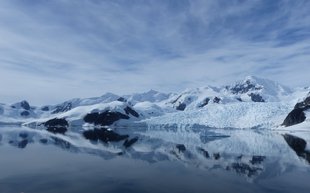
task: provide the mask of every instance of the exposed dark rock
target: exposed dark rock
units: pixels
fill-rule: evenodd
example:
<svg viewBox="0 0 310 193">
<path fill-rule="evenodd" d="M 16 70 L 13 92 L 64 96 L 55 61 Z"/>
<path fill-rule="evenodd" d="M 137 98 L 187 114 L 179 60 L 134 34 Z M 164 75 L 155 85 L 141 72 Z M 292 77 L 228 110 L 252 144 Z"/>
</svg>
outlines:
<svg viewBox="0 0 310 193">
<path fill-rule="evenodd" d="M 24 111 L 20 113 L 20 115 L 25 117 L 30 115 L 31 114 L 27 111 Z"/>
<path fill-rule="evenodd" d="M 306 116 L 304 112 L 305 111 L 309 109 L 310 109 L 310 93 L 309 93 L 307 98 L 303 101 L 296 104 L 294 108 L 287 116 L 282 124 L 282 125 L 286 126 L 290 126 L 304 122 L 306 120 Z"/>
<path fill-rule="evenodd" d="M 49 107 L 48 106 L 44 106 L 40 109 L 43 111 L 49 111 Z"/>
<path fill-rule="evenodd" d="M 180 103 L 176 108 L 176 110 L 184 111 L 186 107 L 186 104 L 184 103 Z"/>
<path fill-rule="evenodd" d="M 204 155 L 204 157 L 209 158 L 210 158 L 210 156 L 208 152 L 209 151 L 204 150 L 206 149 L 201 148 L 197 148 L 198 151 Z"/>
<path fill-rule="evenodd" d="M 201 108 L 207 105 L 208 105 L 208 104 L 210 100 L 210 98 L 205 98 L 200 105 L 197 106 L 200 108 Z"/>
<path fill-rule="evenodd" d="M 306 145 L 307 144 L 305 140 L 301 138 L 288 134 L 287 134 L 283 135 L 283 136 L 285 140 L 288 144 L 297 154 L 298 155 L 302 154 L 304 152 Z"/>
<path fill-rule="evenodd" d="M 310 96 L 308 96 L 304 101 L 300 102 L 295 105 L 294 109 L 301 109 L 305 110 L 310 109 Z"/>
<path fill-rule="evenodd" d="M 60 126 L 64 127 L 68 127 L 69 125 L 67 121 L 65 120 L 67 119 L 61 118 L 56 118 L 49 120 L 44 123 L 44 126 L 49 127 L 53 127 L 51 126 L 55 127 Z"/>
<path fill-rule="evenodd" d="M 93 141 L 97 141 L 99 140 L 106 143 L 111 142 L 116 142 L 124 140 L 128 138 L 130 136 L 126 135 L 121 135 L 113 131 L 103 128 L 99 129 L 89 130 L 83 132 L 83 136 L 87 139 Z"/>
<path fill-rule="evenodd" d="M 213 156 L 215 160 L 221 159 L 220 158 L 220 154 L 218 153 L 214 153 Z"/>
<path fill-rule="evenodd" d="M 91 113 L 87 114 L 84 118 L 84 120 L 85 122 L 97 125 L 107 126 L 112 124 L 117 121 L 121 119 L 127 119 L 131 118 L 127 115 L 123 114 L 119 112 L 104 111 L 106 112 L 98 113 L 99 112 Z"/>
<path fill-rule="evenodd" d="M 136 137 L 129 140 L 127 138 L 123 144 L 124 147 L 128 148 L 138 141 L 138 137 Z"/>
<path fill-rule="evenodd" d="M 28 134 L 26 133 L 20 133 L 19 136 L 24 139 L 28 137 Z"/>
<path fill-rule="evenodd" d="M 242 102 L 242 99 L 238 97 L 238 98 L 235 99 L 239 101 Z"/>
<path fill-rule="evenodd" d="M 13 105 L 10 105 L 12 106 L 10 107 L 15 109 L 17 107 Z"/>
<path fill-rule="evenodd" d="M 182 96 L 183 95 L 179 95 L 176 99 L 171 102 L 173 104 L 175 104 Z"/>
<path fill-rule="evenodd" d="M 47 131 L 54 133 L 59 133 L 64 134 L 67 130 L 68 125 L 69 127 L 68 121 L 67 123 L 66 119 L 62 118 L 58 119 L 60 118 L 56 118 L 49 120 L 44 123 L 44 126 L 47 127 Z"/>
<path fill-rule="evenodd" d="M 30 106 L 28 102 L 24 100 L 25 101 L 21 101 L 20 105 L 22 105 L 20 106 L 26 110 L 30 110 Z"/>
<path fill-rule="evenodd" d="M 128 116 L 129 114 L 133 115 L 133 116 L 138 118 L 139 116 L 139 115 L 136 111 L 131 108 L 127 106 L 124 110 Z"/>
<path fill-rule="evenodd" d="M 176 147 L 177 148 L 179 152 L 185 152 L 186 150 L 186 149 L 185 145 L 181 144 L 177 144 Z"/>
<path fill-rule="evenodd" d="M 230 87 L 226 87 L 226 89 L 232 90 L 230 91 L 234 94 L 242 94 L 246 93 L 250 91 L 259 90 L 263 88 L 262 86 L 253 84 L 254 83 L 250 83 L 252 82 L 248 80 L 244 83 L 234 85 L 236 86 Z"/>
<path fill-rule="evenodd" d="M 259 171 L 262 171 L 262 169 L 257 167 L 251 167 L 250 165 L 243 163 L 235 162 L 237 163 L 232 163 L 230 167 L 228 167 L 229 170 L 232 169 L 235 171 L 236 171 L 236 173 L 245 175 L 249 177 L 251 177 L 258 174 Z"/>
<path fill-rule="evenodd" d="M 303 109 L 301 109 L 297 108 L 299 109 L 293 109 L 287 116 L 282 124 L 282 125 L 286 126 L 290 126 L 301 123 L 304 121 L 305 121 L 306 117 L 304 111 L 303 113 Z"/>
<path fill-rule="evenodd" d="M 216 97 L 214 97 L 213 100 L 214 103 L 218 103 L 222 100 L 220 98 Z"/>
<path fill-rule="evenodd" d="M 125 98 L 121 97 L 116 100 L 122 102 L 127 102 L 127 100 Z"/>
<path fill-rule="evenodd" d="M 28 141 L 29 140 L 25 139 L 19 142 L 18 143 L 18 148 L 25 148 L 27 146 L 28 142 Z"/>
<path fill-rule="evenodd" d="M 250 161 L 251 164 L 256 165 L 256 164 L 260 164 L 264 161 L 266 157 L 264 156 L 253 156 L 251 160 Z"/>
<path fill-rule="evenodd" d="M 70 102 L 64 102 L 62 105 L 56 106 L 54 110 L 53 109 L 52 114 L 56 114 L 62 112 L 66 112 L 72 109 L 72 103 Z"/>
<path fill-rule="evenodd" d="M 252 98 L 250 99 L 254 102 L 265 102 L 265 101 L 262 96 L 261 96 L 258 94 L 250 93 L 251 94 L 247 94 Z"/>
</svg>

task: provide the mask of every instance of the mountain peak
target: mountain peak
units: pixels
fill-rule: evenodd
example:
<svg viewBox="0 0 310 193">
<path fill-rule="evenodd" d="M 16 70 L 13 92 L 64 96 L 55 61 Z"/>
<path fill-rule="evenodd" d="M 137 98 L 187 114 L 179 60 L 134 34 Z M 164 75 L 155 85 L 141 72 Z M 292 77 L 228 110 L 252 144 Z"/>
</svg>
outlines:
<svg viewBox="0 0 310 193">
<path fill-rule="evenodd" d="M 290 94 L 292 91 L 291 89 L 276 82 L 271 80 L 258 77 L 254 76 L 246 76 L 242 81 L 238 81 L 232 85 L 230 86 L 226 86 L 225 88 L 229 91 L 234 94 L 246 94 L 248 95 L 259 94 L 269 101 L 276 101 L 282 96 Z"/>
</svg>

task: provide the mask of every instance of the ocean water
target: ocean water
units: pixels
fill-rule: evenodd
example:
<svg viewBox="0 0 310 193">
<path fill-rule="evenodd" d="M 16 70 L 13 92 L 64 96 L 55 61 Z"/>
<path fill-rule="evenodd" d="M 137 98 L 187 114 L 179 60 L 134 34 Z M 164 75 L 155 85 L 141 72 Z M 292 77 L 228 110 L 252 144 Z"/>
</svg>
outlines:
<svg viewBox="0 0 310 193">
<path fill-rule="evenodd" d="M 20 127 L 0 128 L 0 193 L 50 193 L 54 192 L 61 193 L 83 193 L 87 192 L 100 193 L 110 192 L 115 193 L 145 193 L 178 192 L 182 193 L 219 192 L 234 192 L 238 193 L 259 192 L 281 193 L 286 192 L 294 192 L 305 193 L 310 192 L 310 166 L 308 162 L 297 155 L 286 143 L 281 134 L 268 131 L 236 130 L 176 129 L 163 128 L 142 129 L 130 128 L 114 129 L 119 133 L 126 133 L 130 136 L 138 137 L 138 141 L 126 149 L 122 141 L 105 143 L 101 142 L 92 142 L 72 134 L 65 138 L 58 134 L 51 134 Z"/>
</svg>

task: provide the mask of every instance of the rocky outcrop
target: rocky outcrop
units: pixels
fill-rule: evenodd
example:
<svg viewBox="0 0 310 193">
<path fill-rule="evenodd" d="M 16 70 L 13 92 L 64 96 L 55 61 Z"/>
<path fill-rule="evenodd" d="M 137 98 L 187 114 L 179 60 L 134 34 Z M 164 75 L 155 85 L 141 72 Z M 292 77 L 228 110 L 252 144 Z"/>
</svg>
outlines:
<svg viewBox="0 0 310 193">
<path fill-rule="evenodd" d="M 26 117 L 30 115 L 29 111 L 26 110 L 26 111 L 21 112 L 20 115 L 24 117 Z"/>
<path fill-rule="evenodd" d="M 116 100 L 122 102 L 127 102 L 127 101 L 124 97 L 120 97 Z"/>
<path fill-rule="evenodd" d="M 40 110 L 45 111 L 49 111 L 49 107 L 48 106 L 44 106 L 40 108 L 42 109 Z"/>
<path fill-rule="evenodd" d="M 250 81 L 251 80 L 246 80 L 245 82 L 241 83 L 239 83 L 231 87 L 226 87 L 226 89 L 231 91 L 231 93 L 236 94 L 242 94 L 246 93 L 250 91 L 254 91 L 263 89 L 264 88 L 260 85 L 255 84 Z"/>
<path fill-rule="evenodd" d="M 290 126 L 304 122 L 306 120 L 306 116 L 304 112 L 305 111 L 309 109 L 310 109 L 310 94 L 309 92 L 308 97 L 301 102 L 297 103 L 294 108 L 287 116 L 282 124 L 282 125 L 286 126 Z"/>
<path fill-rule="evenodd" d="M 127 115 L 131 115 L 130 114 L 133 116 L 138 118 L 139 116 L 139 115 L 136 111 L 131 108 L 127 106 L 124 110 Z"/>
<path fill-rule="evenodd" d="M 214 97 L 213 99 L 213 103 L 218 103 L 222 100 L 218 97 Z"/>
<path fill-rule="evenodd" d="M 25 101 L 21 101 L 20 104 L 22 108 L 26 110 L 30 110 L 30 106 L 28 102 L 24 100 Z"/>
<path fill-rule="evenodd" d="M 206 98 L 197 106 L 200 108 L 204 107 L 204 106 L 208 105 L 208 104 L 210 100 L 210 98 Z"/>
<path fill-rule="evenodd" d="M 199 147 L 198 149 L 197 147 L 197 151 L 202 154 L 205 158 L 210 158 L 210 156 L 207 150 L 204 149 Z"/>
<path fill-rule="evenodd" d="M 296 108 L 298 109 L 293 109 L 287 116 L 282 124 L 282 125 L 286 126 L 290 126 L 301 123 L 304 121 L 305 121 L 306 117 L 304 112 L 303 109 L 302 109 Z"/>
<path fill-rule="evenodd" d="M 301 109 L 305 110 L 310 109 L 310 92 L 307 97 L 301 102 L 297 103 L 294 108 L 295 109 Z"/>
<path fill-rule="evenodd" d="M 72 103 L 70 102 L 64 102 L 63 104 L 56 106 L 52 112 L 52 114 L 58 114 L 56 113 L 66 112 L 72 109 Z"/>
<path fill-rule="evenodd" d="M 87 114 L 84 118 L 84 120 L 86 123 L 90 123 L 96 125 L 107 126 L 111 125 L 115 122 L 121 119 L 127 119 L 131 118 L 127 115 L 123 114 L 119 112 L 116 112 L 106 111 L 104 112 L 100 112 L 102 113 L 96 112 Z"/>
<path fill-rule="evenodd" d="M 183 111 L 185 110 L 186 106 L 186 104 L 184 103 L 180 103 L 177 107 L 176 105 L 176 110 Z"/>
<path fill-rule="evenodd" d="M 265 102 L 265 101 L 262 96 L 261 96 L 258 94 L 251 93 L 247 95 L 250 96 L 252 101 L 255 102 Z"/>
<path fill-rule="evenodd" d="M 66 119 L 62 118 L 56 118 L 49 120 L 44 123 L 44 126 L 47 127 L 47 131 L 54 133 L 58 133 L 63 134 L 66 132 L 69 125 L 68 121 Z"/>
</svg>

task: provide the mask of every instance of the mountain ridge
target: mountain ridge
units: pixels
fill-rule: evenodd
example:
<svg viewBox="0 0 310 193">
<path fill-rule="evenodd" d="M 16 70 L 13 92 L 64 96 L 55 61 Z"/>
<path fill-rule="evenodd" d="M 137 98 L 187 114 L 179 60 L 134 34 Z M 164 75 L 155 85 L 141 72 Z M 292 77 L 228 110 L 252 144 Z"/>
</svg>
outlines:
<svg viewBox="0 0 310 193">
<path fill-rule="evenodd" d="M 222 119 L 233 125 L 230 126 L 241 126 L 243 123 L 239 121 L 243 119 L 244 125 L 259 126 L 263 122 L 257 122 L 258 118 L 253 118 L 246 120 L 244 116 L 249 117 L 249 113 L 253 113 L 258 117 L 263 117 L 266 119 L 274 119 L 273 115 L 278 119 L 270 126 L 274 127 L 281 124 L 280 119 L 284 120 L 284 116 L 288 115 L 296 103 L 301 100 L 310 90 L 306 88 L 292 89 L 271 80 L 261 78 L 253 76 L 248 76 L 244 79 L 227 86 L 217 87 L 209 86 L 192 89 L 187 89 L 179 93 L 164 93 L 156 91 L 152 89 L 146 92 L 120 96 L 112 93 L 106 93 L 100 97 L 83 98 L 75 98 L 59 104 L 51 105 L 44 105 L 40 107 L 31 106 L 27 101 L 23 101 L 10 105 L 0 104 L 0 122 L 4 123 L 21 122 L 28 125 L 39 125 L 45 121 L 57 118 L 68 119 L 68 125 L 76 124 L 79 125 L 90 125 L 83 120 L 87 114 L 94 113 L 107 113 L 116 116 L 114 125 L 119 123 L 130 124 L 133 122 L 147 124 L 155 123 L 149 120 L 155 120 L 159 117 L 174 117 L 175 122 L 181 122 L 185 124 L 187 120 L 178 120 L 178 116 L 183 117 L 181 112 L 185 111 L 190 124 L 201 124 L 209 126 L 228 126 L 230 125 L 216 124 Z M 213 116 L 212 113 L 217 113 L 224 116 Z M 173 122 L 169 121 L 161 123 L 164 125 Z M 218 120 L 210 120 L 210 116 Z M 247 121 L 254 122 L 254 124 L 248 124 Z M 128 119 L 123 120 L 122 117 L 128 117 Z M 271 113 L 263 114 L 263 111 Z M 235 120 L 230 120 L 233 116 Z M 267 103 L 266 105 L 259 103 Z M 161 122 L 155 121 L 157 124 Z M 266 117 L 267 114 L 271 117 Z M 216 123 L 212 125 L 211 122 Z"/>
</svg>

